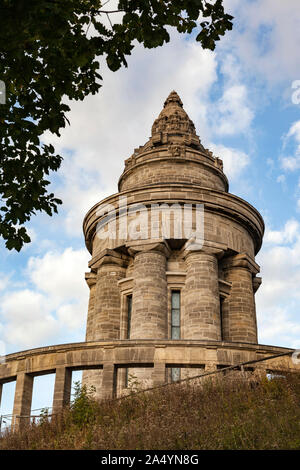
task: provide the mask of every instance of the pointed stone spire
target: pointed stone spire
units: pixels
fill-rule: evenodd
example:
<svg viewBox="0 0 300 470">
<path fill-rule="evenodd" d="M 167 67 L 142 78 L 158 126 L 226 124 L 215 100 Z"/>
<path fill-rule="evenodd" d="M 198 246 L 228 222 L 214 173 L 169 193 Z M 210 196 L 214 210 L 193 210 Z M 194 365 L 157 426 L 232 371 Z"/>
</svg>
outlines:
<svg viewBox="0 0 300 470">
<path fill-rule="evenodd" d="M 178 94 L 173 90 L 169 95 L 167 99 L 166 99 L 164 103 L 164 107 L 165 107 L 169 104 L 172 103 L 180 105 L 182 108 L 183 106 L 183 104 Z"/>
<path fill-rule="evenodd" d="M 182 101 L 176 91 L 172 91 L 164 102 L 164 106 L 157 118 L 153 123 L 151 137 L 144 145 L 136 148 L 131 156 L 125 160 L 125 168 L 119 180 L 119 192 L 147 185 L 165 184 L 170 182 L 186 184 L 187 182 L 228 192 L 228 181 L 222 170 L 222 161 L 214 156 L 210 151 L 204 148 L 196 132 L 194 124 L 184 109 Z"/>
<path fill-rule="evenodd" d="M 183 108 L 183 104 L 179 96 L 176 91 L 172 91 L 164 102 L 164 107 L 152 126 L 152 136 L 150 140 L 152 144 L 156 145 L 163 144 L 182 144 L 193 147 L 200 150 L 203 150 L 199 137 L 197 136 L 194 124 L 189 117 Z"/>
</svg>

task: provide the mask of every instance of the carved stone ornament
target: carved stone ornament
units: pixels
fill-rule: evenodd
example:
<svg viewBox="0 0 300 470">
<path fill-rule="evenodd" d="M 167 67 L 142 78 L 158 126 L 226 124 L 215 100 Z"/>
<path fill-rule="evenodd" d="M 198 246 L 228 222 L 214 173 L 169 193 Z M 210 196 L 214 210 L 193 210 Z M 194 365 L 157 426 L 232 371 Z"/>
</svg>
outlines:
<svg viewBox="0 0 300 470">
<path fill-rule="evenodd" d="M 185 157 L 185 146 L 183 145 L 173 143 L 168 146 L 168 150 L 171 156 L 174 157 L 181 157 L 181 158 Z"/>
</svg>

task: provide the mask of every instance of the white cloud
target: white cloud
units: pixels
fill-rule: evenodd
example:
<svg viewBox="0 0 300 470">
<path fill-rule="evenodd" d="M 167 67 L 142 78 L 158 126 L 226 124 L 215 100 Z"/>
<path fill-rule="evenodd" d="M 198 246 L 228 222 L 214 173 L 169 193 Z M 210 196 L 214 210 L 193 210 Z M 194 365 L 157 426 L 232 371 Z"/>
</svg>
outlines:
<svg viewBox="0 0 300 470">
<path fill-rule="evenodd" d="M 300 168 L 300 153 L 293 156 L 287 156 L 281 157 L 281 166 L 283 170 L 290 171 L 292 172 Z"/>
<path fill-rule="evenodd" d="M 294 146 L 293 155 L 284 156 L 280 156 L 281 166 L 284 170 L 292 172 L 300 168 L 300 121 L 295 121 L 291 126 L 289 130 L 285 136 L 283 136 L 283 148 L 286 148 L 288 144 Z"/>
<path fill-rule="evenodd" d="M 276 182 L 281 183 L 285 183 L 286 179 L 285 175 L 282 174 L 278 176 L 276 180 Z"/>
<path fill-rule="evenodd" d="M 9 282 L 10 276 L 3 273 L 0 273 L 0 291 L 6 289 L 6 288 L 9 284 Z"/>
<path fill-rule="evenodd" d="M 240 64 L 236 57 L 230 53 L 225 52 L 223 55 L 219 54 L 218 59 L 220 66 L 220 71 L 224 80 L 224 87 L 222 96 L 216 102 L 211 104 L 212 112 L 212 120 L 211 124 L 214 132 L 219 135 L 229 136 L 247 132 L 249 131 L 254 115 L 249 97 L 249 91 L 246 85 L 245 78 L 241 69 Z"/>
<path fill-rule="evenodd" d="M 267 227 L 264 237 L 264 242 L 267 243 L 285 244 L 290 243 L 296 240 L 300 233 L 300 225 L 298 221 L 294 219 L 289 219 L 285 224 L 283 229 L 278 231 L 273 231 Z"/>
<path fill-rule="evenodd" d="M 59 327 L 57 322 L 53 315 L 51 315 L 46 298 L 42 294 L 28 289 L 11 292 L 1 299 L 1 304 L 2 316 L 4 320 L 3 337 L 4 342 L 8 344 L 13 344 L 18 346 L 22 349 L 28 348 L 42 344 L 58 332 Z"/>
<path fill-rule="evenodd" d="M 265 244 L 257 257 L 257 261 L 260 265 L 263 282 L 256 295 L 259 336 L 260 342 L 292 347 L 300 347 L 299 305 L 300 297 L 299 287 L 300 283 L 300 225 L 298 221 L 293 218 L 287 221 L 282 229 L 278 231 L 267 229 L 265 237 Z"/>
<path fill-rule="evenodd" d="M 253 119 L 254 114 L 248 105 L 247 89 L 246 89 L 245 85 L 237 84 L 225 89 L 224 94 L 217 104 L 217 110 L 219 113 L 219 121 L 217 117 L 216 133 L 224 135 L 234 135 L 248 130 Z"/>
<path fill-rule="evenodd" d="M 60 138 L 46 134 L 43 141 L 53 143 L 57 151 L 63 154 L 64 160 L 59 171 L 59 180 L 52 189 L 63 201 L 60 224 L 69 234 L 80 235 L 83 217 L 89 208 L 104 197 L 117 192 L 117 182 L 124 168 L 124 160 L 132 154 L 135 148 L 145 143 L 151 134 L 151 126 L 163 107 L 164 100 L 174 88 L 182 98 L 185 108 L 194 122 L 201 138 L 205 140 L 209 134 L 208 115 L 210 108 L 209 94 L 211 87 L 217 79 L 217 70 L 216 53 L 204 50 L 199 45 L 172 32 L 171 42 L 161 48 L 146 50 L 138 45 L 128 59 L 128 69 L 123 68 L 116 73 L 109 72 L 104 65 L 101 71 L 103 78 L 103 86 L 97 95 L 88 97 L 82 102 L 74 102 L 70 103 L 71 111 L 68 116 L 72 125 L 63 130 Z"/>
<path fill-rule="evenodd" d="M 259 342 L 262 344 L 269 344 L 277 346 L 283 346 L 297 349 L 300 348 L 300 327 L 297 316 L 292 314 L 292 313 L 287 306 L 285 308 L 276 306 L 270 308 L 266 307 L 264 310 L 259 299 L 257 303 L 260 310 L 258 315 L 259 337 Z"/>
<path fill-rule="evenodd" d="M 245 72 L 252 76 L 262 79 L 270 85 L 283 80 L 292 81 L 299 78 L 300 62 L 299 54 L 295 54 L 295 50 L 300 41 L 300 30 L 298 26 L 300 22 L 300 12 L 298 0 L 291 0 L 287 3 L 281 0 L 260 0 L 244 2 L 229 0 L 225 0 L 225 8 L 235 16 L 233 31 L 227 34 L 221 44 L 221 48 L 227 48 L 240 59 Z"/>
<path fill-rule="evenodd" d="M 19 349 L 35 347 L 55 341 L 61 333 L 82 328 L 82 337 L 84 337 L 84 324 L 87 312 L 88 300 L 88 288 L 84 280 L 84 273 L 87 269 L 88 255 L 86 250 L 75 250 L 68 248 L 61 252 L 48 252 L 42 257 L 31 257 L 28 262 L 26 273 L 33 287 L 17 290 L 10 290 L 2 296 L 0 305 L 3 328 L 2 338 L 8 345 L 13 345 Z"/>
<path fill-rule="evenodd" d="M 287 138 L 294 137 L 297 142 L 300 143 L 300 120 L 295 122 L 294 122 L 290 128 L 287 134 Z"/>
<path fill-rule="evenodd" d="M 53 302 L 57 303 L 71 299 L 75 296 L 85 296 L 87 289 L 84 280 L 84 273 L 87 269 L 87 265 L 89 257 L 88 253 L 86 249 L 76 250 L 68 248 L 61 252 L 48 252 L 42 258 L 38 257 L 31 257 L 28 262 L 28 267 L 27 272 L 36 289 L 48 295 Z"/>
<path fill-rule="evenodd" d="M 299 78 L 300 60 L 294 51 L 300 39 L 298 0 L 290 0 L 289 6 L 279 0 L 265 0 L 245 2 L 226 0 L 235 17 L 234 28 L 218 43 L 217 52 L 205 51 L 197 44 L 173 33 L 170 43 L 161 48 L 146 51 L 139 45 L 128 59 L 128 68 L 112 73 L 102 64 L 103 87 L 97 95 L 88 97 L 82 102 L 72 102 L 69 117 L 71 126 L 63 130 L 61 138 L 45 135 L 45 141 L 54 143 L 57 151 L 63 153 L 64 161 L 52 189 L 65 202 L 60 216 L 55 219 L 68 234 L 81 235 L 82 220 L 87 210 L 96 202 L 117 191 L 117 181 L 124 167 L 124 160 L 130 156 L 134 148 L 145 143 L 150 135 L 152 123 L 161 110 L 164 100 L 173 88 L 179 93 L 203 143 L 224 161 L 224 170 L 230 181 L 238 181 L 251 162 L 248 154 L 241 149 L 219 144 L 206 144 L 214 141 L 216 136 L 233 136 L 250 131 L 258 103 L 253 101 L 258 79 L 269 85 L 281 80 L 293 80 Z M 88 253 L 84 250 L 60 249 L 30 259 L 26 270 L 32 286 L 11 291 L 0 306 L 2 311 L 6 308 L 10 315 L 2 314 L 5 324 L 2 330 L 19 344 L 40 345 L 42 337 L 46 341 L 59 335 L 61 331 L 80 328 L 87 311 L 88 290 L 82 277 L 87 267 Z M 298 300 L 299 273 L 298 222 L 290 219 L 280 231 L 266 230 L 266 247 L 261 251 L 263 285 L 258 292 L 258 302 L 262 309 L 261 335 L 272 340 L 277 335 L 278 325 L 291 338 L 287 330 L 297 324 L 288 311 L 290 298 Z M 296 151 L 282 156 L 282 167 L 286 170 L 294 170 L 300 167 L 300 157 Z M 300 128 L 294 123 L 287 134 L 288 141 L 300 144 Z M 218 82 L 219 100 L 212 104 L 211 95 L 220 70 L 223 82 Z M 27 311 L 32 311 L 35 328 L 28 328 Z M 48 241 L 44 241 L 44 248 L 49 250 Z M 259 105 L 265 98 L 261 92 Z M 21 302 L 23 294 L 27 305 Z"/>
<path fill-rule="evenodd" d="M 223 161 L 224 172 L 229 179 L 233 181 L 237 179 L 241 174 L 244 169 L 249 165 L 250 161 L 249 156 L 244 152 L 238 149 L 227 147 L 223 145 L 210 143 L 209 147 L 213 152 L 216 156 L 220 157 Z"/>
</svg>

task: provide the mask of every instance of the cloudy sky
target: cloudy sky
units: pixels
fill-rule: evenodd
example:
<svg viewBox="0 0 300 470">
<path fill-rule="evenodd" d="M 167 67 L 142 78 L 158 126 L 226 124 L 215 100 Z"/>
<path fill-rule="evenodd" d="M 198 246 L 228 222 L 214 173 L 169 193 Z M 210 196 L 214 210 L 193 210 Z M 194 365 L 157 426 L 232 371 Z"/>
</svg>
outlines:
<svg viewBox="0 0 300 470">
<path fill-rule="evenodd" d="M 259 210 L 265 220 L 266 228 L 263 247 L 257 257 L 264 283 L 256 294 L 257 312 L 260 343 L 300 348 L 300 73 L 300 57 L 297 50 L 300 42 L 300 8 L 298 0 L 226 0 L 225 7 L 235 17 L 234 28 L 218 44 L 214 52 L 202 50 L 193 37 L 171 32 L 171 42 L 159 49 L 147 50 L 137 46 L 128 60 L 128 67 L 112 73 L 101 60 L 102 87 L 98 95 L 89 97 L 83 103 L 71 102 L 70 126 L 63 131 L 60 139 L 45 134 L 44 142 L 52 142 L 64 158 L 61 170 L 51 176 L 51 189 L 64 203 L 57 216 L 36 215 L 28 226 L 33 241 L 19 253 L 9 252 L 0 242 L 0 342 L 3 353 L 51 344 L 84 341 L 88 291 L 84 278 L 90 256 L 85 247 L 82 229 L 83 217 L 89 208 L 104 197 L 117 192 L 117 182 L 126 158 L 149 138 L 152 124 L 162 108 L 164 100 L 173 88 L 178 92 L 203 144 L 223 159 L 225 172 L 230 182 L 230 192 L 247 200 Z"/>
</svg>

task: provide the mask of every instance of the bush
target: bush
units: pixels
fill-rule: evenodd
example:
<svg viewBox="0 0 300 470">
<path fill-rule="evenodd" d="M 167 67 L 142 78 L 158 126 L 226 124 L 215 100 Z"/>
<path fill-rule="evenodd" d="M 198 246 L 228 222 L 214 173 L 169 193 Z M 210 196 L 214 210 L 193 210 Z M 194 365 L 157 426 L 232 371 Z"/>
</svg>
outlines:
<svg viewBox="0 0 300 470">
<path fill-rule="evenodd" d="M 93 389 L 75 384 L 75 397 L 70 407 L 49 421 L 47 418 L 23 431 L 6 433 L 0 440 L 0 449 L 160 449 L 164 450 L 211 449 L 300 449 L 300 374 L 288 374 L 285 378 L 257 379 L 254 384 L 232 373 L 225 376 L 206 380 L 199 386 L 191 382 L 177 383 L 147 392 L 133 393 L 121 399 L 107 400 L 100 403 L 92 398 Z"/>
</svg>

